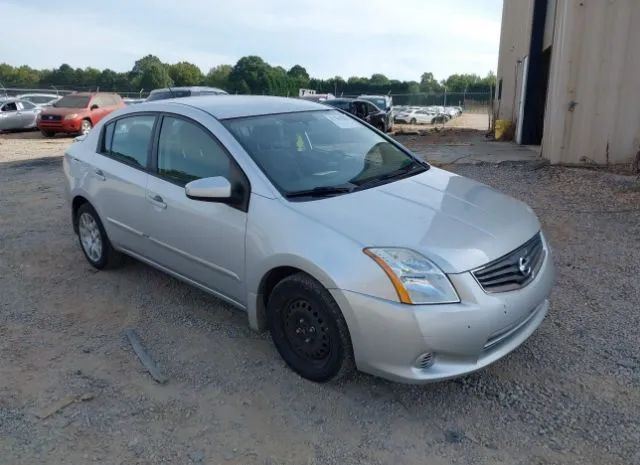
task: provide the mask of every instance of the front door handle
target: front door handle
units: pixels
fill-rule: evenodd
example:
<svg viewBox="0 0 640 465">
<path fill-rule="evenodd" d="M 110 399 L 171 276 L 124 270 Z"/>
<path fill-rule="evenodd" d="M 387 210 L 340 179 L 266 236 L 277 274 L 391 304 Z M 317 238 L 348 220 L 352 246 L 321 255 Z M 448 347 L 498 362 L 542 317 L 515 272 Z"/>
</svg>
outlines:
<svg viewBox="0 0 640 465">
<path fill-rule="evenodd" d="M 102 170 L 98 169 L 95 169 L 94 172 L 95 177 L 102 181 L 106 181 L 106 178 Z"/>
<path fill-rule="evenodd" d="M 154 205 L 160 208 L 165 209 L 167 206 L 163 199 L 160 195 L 151 193 L 147 195 L 147 197 L 148 201 Z"/>
</svg>

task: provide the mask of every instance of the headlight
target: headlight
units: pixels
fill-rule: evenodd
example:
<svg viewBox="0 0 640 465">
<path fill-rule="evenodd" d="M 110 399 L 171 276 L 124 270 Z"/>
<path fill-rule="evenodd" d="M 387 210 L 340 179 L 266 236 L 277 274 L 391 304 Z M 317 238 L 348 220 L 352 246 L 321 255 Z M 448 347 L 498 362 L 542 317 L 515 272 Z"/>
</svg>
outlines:
<svg viewBox="0 0 640 465">
<path fill-rule="evenodd" d="M 74 113 L 73 114 L 69 114 L 64 117 L 64 120 L 69 120 L 76 119 L 78 116 L 78 114 Z"/>
<path fill-rule="evenodd" d="M 399 248 L 365 248 L 364 253 L 370 256 L 385 272 L 391 281 L 402 303 L 413 304 L 431 304 L 456 303 L 461 301 L 447 276 L 432 262 L 418 253 L 409 249 Z"/>
</svg>

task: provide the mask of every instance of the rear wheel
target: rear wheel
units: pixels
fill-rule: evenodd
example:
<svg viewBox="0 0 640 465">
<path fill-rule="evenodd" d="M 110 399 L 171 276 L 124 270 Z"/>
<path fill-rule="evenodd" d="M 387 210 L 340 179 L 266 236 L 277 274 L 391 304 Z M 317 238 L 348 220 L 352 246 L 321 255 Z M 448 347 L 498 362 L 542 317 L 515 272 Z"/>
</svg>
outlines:
<svg viewBox="0 0 640 465">
<path fill-rule="evenodd" d="M 84 119 L 81 123 L 80 132 L 83 135 L 87 135 L 92 128 L 92 124 L 90 120 Z"/>
<path fill-rule="evenodd" d="M 415 118 L 413 118 L 410 120 L 410 124 L 412 125 L 415 125 L 417 122 Z"/>
<path fill-rule="evenodd" d="M 55 136 L 55 132 L 48 131 L 42 130 L 41 129 L 41 134 L 45 137 L 50 138 Z"/>
<path fill-rule="evenodd" d="M 107 236 L 103 226 L 94 208 L 89 203 L 85 203 L 78 208 L 75 219 L 77 227 L 79 242 L 86 258 L 92 266 L 98 269 L 111 268 L 120 265 L 122 261 L 122 255 L 118 252 L 114 250 Z"/>
<path fill-rule="evenodd" d="M 267 307 L 268 325 L 276 348 L 287 364 L 300 375 L 312 381 L 323 382 L 342 377 L 354 370 L 354 365 L 351 341 L 346 323 L 338 306 L 328 291 L 318 282 L 304 273 L 298 273 L 284 279 L 276 285 L 270 296 Z"/>
</svg>

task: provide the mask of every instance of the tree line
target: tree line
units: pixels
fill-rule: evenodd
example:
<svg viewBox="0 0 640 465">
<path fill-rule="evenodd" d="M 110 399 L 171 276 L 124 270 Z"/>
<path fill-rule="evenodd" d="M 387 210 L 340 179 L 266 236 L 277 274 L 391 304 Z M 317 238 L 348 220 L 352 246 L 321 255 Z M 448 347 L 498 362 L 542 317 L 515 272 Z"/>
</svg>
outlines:
<svg viewBox="0 0 640 465">
<path fill-rule="evenodd" d="M 430 72 L 423 73 L 419 81 L 402 81 L 389 78 L 377 72 L 370 77 L 353 76 L 346 79 L 340 76 L 327 79 L 312 78 L 303 66 L 295 65 L 288 70 L 280 66 L 273 66 L 257 56 L 246 56 L 239 59 L 235 65 L 224 64 L 213 67 L 205 74 L 194 64 L 184 61 L 172 64 L 164 63 L 155 55 L 148 55 L 135 62 L 133 68 L 127 72 L 117 72 L 110 69 L 74 68 L 65 63 L 55 69 L 35 69 L 25 65 L 16 67 L 0 62 L 0 84 L 5 87 L 73 89 L 80 90 L 99 89 L 105 91 L 132 92 L 148 92 L 153 89 L 171 86 L 205 85 L 222 88 L 230 93 L 297 96 L 300 88 L 314 89 L 320 93 L 332 93 L 336 95 L 379 94 L 415 94 L 419 93 L 438 94 L 448 92 L 488 93 L 495 84 L 495 75 L 490 71 L 484 78 L 474 74 L 454 74 L 439 82 Z"/>
</svg>

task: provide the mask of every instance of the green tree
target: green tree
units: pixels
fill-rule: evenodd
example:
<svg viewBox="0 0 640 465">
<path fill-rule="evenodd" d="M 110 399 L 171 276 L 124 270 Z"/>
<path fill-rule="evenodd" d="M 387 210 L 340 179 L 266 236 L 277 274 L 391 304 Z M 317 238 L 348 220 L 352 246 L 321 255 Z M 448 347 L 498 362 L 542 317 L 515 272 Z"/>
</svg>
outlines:
<svg viewBox="0 0 640 465">
<path fill-rule="evenodd" d="M 160 67 L 166 68 L 166 66 L 156 55 L 146 55 L 136 61 L 129 75 L 129 79 L 131 84 L 134 88 L 147 87 L 142 84 L 142 78 L 145 73 L 149 76 L 148 68 L 152 68 L 156 70 Z"/>
<path fill-rule="evenodd" d="M 229 77 L 233 67 L 227 64 L 222 64 L 224 65 L 219 65 L 211 69 L 207 74 L 205 81 L 206 85 L 221 88 L 226 90 L 229 86 Z"/>
<path fill-rule="evenodd" d="M 389 79 L 383 74 L 377 73 L 372 75 L 369 81 L 370 84 L 374 86 L 382 86 L 389 85 L 390 83 Z"/>
<path fill-rule="evenodd" d="M 84 69 L 77 68 L 75 71 L 76 76 L 76 80 L 79 86 L 89 88 L 95 89 L 98 85 L 98 81 L 101 74 L 101 71 L 95 68 L 88 67 Z"/>
<path fill-rule="evenodd" d="M 264 94 L 270 94 L 270 88 L 269 71 L 271 67 L 258 56 L 247 56 L 239 59 L 229 75 L 229 80 L 231 89 L 239 93 Z"/>
<path fill-rule="evenodd" d="M 434 77 L 432 72 L 426 72 L 422 74 L 419 86 L 420 91 L 426 93 L 438 93 L 442 91 L 442 86 Z"/>
<path fill-rule="evenodd" d="M 116 82 L 118 78 L 118 73 L 110 69 L 104 69 L 100 74 L 97 79 L 97 86 L 106 91 L 109 90 L 116 90 Z"/>
<path fill-rule="evenodd" d="M 184 61 L 175 64 L 169 65 L 168 73 L 176 86 L 190 86 L 202 84 L 204 77 L 200 69 L 195 64 Z"/>
<path fill-rule="evenodd" d="M 144 67 L 141 75 L 137 81 L 140 87 L 148 91 L 158 88 L 162 88 L 172 86 L 173 83 L 166 67 L 161 63 L 150 63 Z"/>
<path fill-rule="evenodd" d="M 290 77 L 300 82 L 305 83 L 309 81 L 310 77 L 306 69 L 300 65 L 295 65 L 291 67 L 287 73 Z"/>
<path fill-rule="evenodd" d="M 13 69 L 13 77 L 11 81 L 13 85 L 21 87 L 37 87 L 40 81 L 41 73 L 37 70 L 33 69 L 26 65 L 22 65 Z"/>
</svg>

